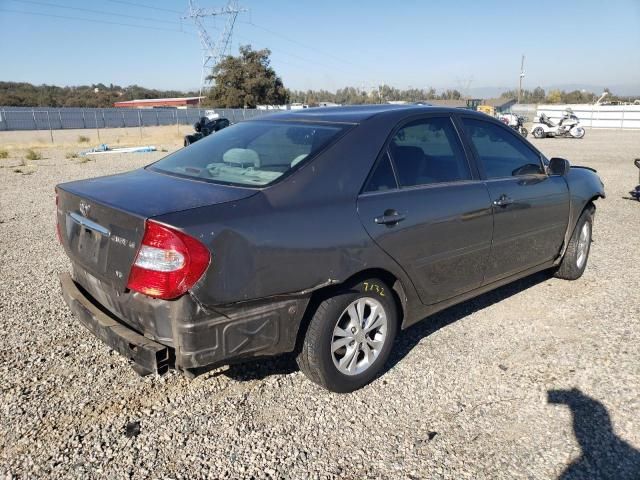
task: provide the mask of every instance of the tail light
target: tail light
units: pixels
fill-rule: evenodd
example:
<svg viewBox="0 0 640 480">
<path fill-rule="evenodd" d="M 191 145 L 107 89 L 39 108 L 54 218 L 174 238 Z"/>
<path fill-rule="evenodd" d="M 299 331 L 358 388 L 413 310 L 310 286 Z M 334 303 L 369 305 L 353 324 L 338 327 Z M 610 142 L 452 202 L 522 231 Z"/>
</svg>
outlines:
<svg viewBox="0 0 640 480">
<path fill-rule="evenodd" d="M 210 262 L 210 254 L 207 248 L 200 242 L 194 238 L 183 233 L 152 221 L 147 221 L 141 246 L 131 270 L 128 281 L 128 288 L 155 298 L 170 299 L 178 297 L 186 292 L 200 279 Z"/>
</svg>

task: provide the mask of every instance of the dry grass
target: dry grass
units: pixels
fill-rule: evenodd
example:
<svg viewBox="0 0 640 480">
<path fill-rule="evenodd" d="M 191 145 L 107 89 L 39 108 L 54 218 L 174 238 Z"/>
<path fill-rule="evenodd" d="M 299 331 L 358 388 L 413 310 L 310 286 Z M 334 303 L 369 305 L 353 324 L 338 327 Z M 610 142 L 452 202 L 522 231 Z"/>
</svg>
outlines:
<svg viewBox="0 0 640 480">
<path fill-rule="evenodd" d="M 74 152 L 69 152 L 65 154 L 65 158 L 68 159 L 73 159 L 78 158 L 78 154 Z"/>
<path fill-rule="evenodd" d="M 165 148 L 171 151 L 182 147 L 184 135 L 194 132 L 192 126 L 187 125 L 171 126 L 143 127 L 141 135 L 138 127 L 102 129 L 99 131 L 88 129 L 58 130 L 53 131 L 54 142 L 52 144 L 49 131 L 0 131 L 0 147 L 8 151 L 17 150 L 50 148 L 59 149 L 78 149 L 79 144 L 91 146 L 102 144 L 124 146 L 131 146 L 154 145 L 159 149 Z M 79 141 L 80 137 L 88 138 L 88 141 Z"/>
<path fill-rule="evenodd" d="M 90 142 L 90 138 L 86 136 L 82 135 L 78 136 L 78 143 L 88 143 Z"/>
<path fill-rule="evenodd" d="M 40 160 L 42 159 L 42 155 L 34 150 L 29 148 L 26 152 L 25 157 L 28 160 L 34 161 L 36 160 Z"/>
</svg>

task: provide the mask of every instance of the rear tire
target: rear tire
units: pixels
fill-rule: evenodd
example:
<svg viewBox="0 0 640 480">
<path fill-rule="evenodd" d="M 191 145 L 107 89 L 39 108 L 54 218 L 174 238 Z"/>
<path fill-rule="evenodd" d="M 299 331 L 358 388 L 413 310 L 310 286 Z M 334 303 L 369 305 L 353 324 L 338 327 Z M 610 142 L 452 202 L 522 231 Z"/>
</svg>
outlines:
<svg viewBox="0 0 640 480">
<path fill-rule="evenodd" d="M 556 277 L 568 280 L 576 280 L 582 276 L 587 264 L 592 236 L 593 216 L 593 206 L 587 206 L 579 218 L 566 250 L 563 258 L 555 273 Z"/>
<path fill-rule="evenodd" d="M 383 282 L 376 278 L 371 278 L 349 287 L 343 287 L 328 298 L 320 302 L 311 319 L 304 338 L 301 350 L 296 359 L 299 368 L 310 380 L 333 392 L 346 393 L 359 389 L 370 382 L 378 375 L 388 358 L 397 332 L 398 316 L 397 309 L 392 290 Z"/>
<path fill-rule="evenodd" d="M 526 138 L 528 134 L 528 130 L 526 128 L 522 127 L 520 129 L 520 133 L 522 136 L 522 137 Z"/>
<path fill-rule="evenodd" d="M 543 128 L 539 127 L 536 127 L 532 132 L 532 133 L 534 137 L 539 139 L 544 137 L 545 135 Z"/>
</svg>

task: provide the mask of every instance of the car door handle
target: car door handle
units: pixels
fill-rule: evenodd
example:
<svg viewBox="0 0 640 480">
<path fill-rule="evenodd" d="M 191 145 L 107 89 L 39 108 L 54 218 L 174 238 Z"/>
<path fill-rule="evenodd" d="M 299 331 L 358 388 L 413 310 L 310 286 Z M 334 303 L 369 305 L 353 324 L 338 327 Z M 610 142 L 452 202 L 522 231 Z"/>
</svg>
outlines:
<svg viewBox="0 0 640 480">
<path fill-rule="evenodd" d="M 502 194 L 499 198 L 493 201 L 493 205 L 496 206 L 505 207 L 509 205 L 514 203 L 514 200 L 505 194 Z"/>
<path fill-rule="evenodd" d="M 385 225 L 392 226 L 404 220 L 406 217 L 405 215 L 400 213 L 393 209 L 387 209 L 382 216 L 379 216 L 374 219 L 375 223 Z"/>
</svg>

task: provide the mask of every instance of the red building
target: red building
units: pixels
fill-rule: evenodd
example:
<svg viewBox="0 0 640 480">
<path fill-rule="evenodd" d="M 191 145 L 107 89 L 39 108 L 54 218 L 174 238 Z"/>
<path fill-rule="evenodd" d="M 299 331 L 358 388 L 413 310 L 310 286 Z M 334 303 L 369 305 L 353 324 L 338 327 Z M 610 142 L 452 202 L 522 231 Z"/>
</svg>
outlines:
<svg viewBox="0 0 640 480">
<path fill-rule="evenodd" d="M 143 99 L 136 100 L 124 101 L 114 103 L 114 107 L 125 108 L 143 108 L 166 107 L 182 108 L 191 107 L 197 107 L 200 99 L 205 97 L 180 97 L 178 98 Z"/>
</svg>

